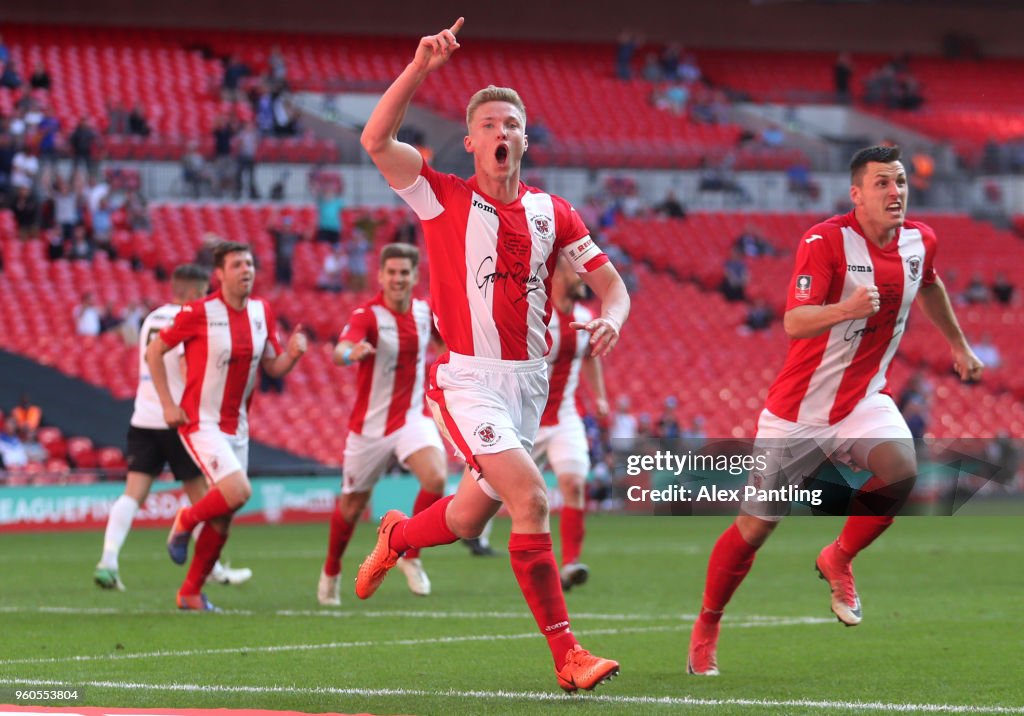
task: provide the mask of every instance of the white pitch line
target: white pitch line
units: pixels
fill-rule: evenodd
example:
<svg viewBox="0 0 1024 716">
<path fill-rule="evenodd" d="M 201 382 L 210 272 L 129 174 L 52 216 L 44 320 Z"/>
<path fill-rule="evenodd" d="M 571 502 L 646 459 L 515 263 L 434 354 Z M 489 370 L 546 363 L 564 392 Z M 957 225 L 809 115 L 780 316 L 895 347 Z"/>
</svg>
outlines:
<svg viewBox="0 0 1024 716">
<path fill-rule="evenodd" d="M 0 666 L 17 665 L 30 665 L 166 658 L 190 658 L 215 655 L 294 652 L 368 647 L 417 646 L 479 641 L 528 639 L 537 637 L 539 632 L 532 631 L 523 633 L 504 635 L 479 634 L 475 635 L 377 641 L 369 640 L 315 644 L 270 645 L 172 651 L 168 650 L 119 654 L 82 655 L 61 657 L 10 659 L 0 660 Z M 679 625 L 576 630 L 576 633 L 588 636 L 683 631 L 689 628 L 688 623 Z M 730 623 L 730 628 L 758 628 L 832 623 L 832 619 L 806 617 L 797 617 L 790 619 L 781 618 L 776 621 L 761 620 Z"/>
<path fill-rule="evenodd" d="M 1024 706 L 907 703 L 848 701 L 833 701 L 821 699 L 782 699 L 730 698 L 716 699 L 664 696 L 570 695 L 553 692 L 534 692 L 461 690 L 389 689 L 277 686 L 234 686 L 175 683 L 167 684 L 154 684 L 114 681 L 89 681 L 63 684 L 48 680 L 0 679 L 0 684 L 106 688 L 121 690 L 152 691 L 274 694 L 350 696 L 361 697 L 429 697 L 455 699 L 506 700 L 510 699 L 533 702 L 567 703 L 577 700 L 607 704 L 677 707 L 682 706 L 726 707 L 746 707 L 754 709 L 776 709 L 809 708 L 838 711 L 902 713 L 1004 714 L 1024 714 Z"/>
<path fill-rule="evenodd" d="M 424 619 L 486 619 L 531 620 L 532 616 L 527 611 L 519 612 L 486 611 L 462 612 L 415 610 L 373 611 L 342 611 L 333 609 L 256 611 L 227 609 L 217 613 L 218 617 L 231 616 L 271 616 L 317 618 L 357 618 L 380 619 L 401 618 Z M 100 616 L 109 615 L 113 616 L 130 615 L 135 616 L 183 614 L 179 609 L 125 609 L 114 607 L 0 606 L 0 614 L 33 613 Z M 668 614 L 572 613 L 571 619 L 616 622 L 691 622 L 698 616 L 694 613 Z M 763 621 L 769 623 L 785 621 L 787 625 L 794 619 L 818 619 L 811 617 L 795 617 L 767 615 L 743 615 L 736 618 L 746 621 Z M 192 611 L 183 613 L 192 616 Z"/>
</svg>

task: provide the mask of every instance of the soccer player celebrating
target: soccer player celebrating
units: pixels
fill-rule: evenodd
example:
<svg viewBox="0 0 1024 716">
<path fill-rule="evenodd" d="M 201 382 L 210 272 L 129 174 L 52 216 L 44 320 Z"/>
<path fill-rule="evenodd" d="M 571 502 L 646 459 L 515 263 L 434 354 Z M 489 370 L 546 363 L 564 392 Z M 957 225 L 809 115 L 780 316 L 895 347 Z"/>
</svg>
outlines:
<svg viewBox="0 0 1024 716">
<path fill-rule="evenodd" d="M 553 309 L 548 329 L 551 340 L 551 348 L 548 354 L 549 372 L 549 393 L 533 448 L 533 458 L 539 461 L 545 457 L 554 471 L 564 501 L 560 521 L 562 557 L 561 580 L 563 591 L 585 583 L 589 575 L 588 567 L 578 561 L 582 551 L 586 502 L 584 486 L 590 469 L 589 450 L 584 426 L 578 409 L 576 391 L 582 372 L 596 395 L 597 414 L 603 417 L 609 413 L 600 358 L 591 355 L 587 333 L 574 330 L 573 324 L 586 324 L 593 320 L 592 312 L 577 301 L 585 296 L 585 285 L 565 258 L 559 258 L 553 278 L 551 300 Z"/>
<path fill-rule="evenodd" d="M 287 374 L 307 349 L 306 338 L 298 325 L 283 350 L 277 338 L 275 317 L 267 301 L 251 297 L 255 276 L 254 258 L 248 245 L 225 241 L 214 248 L 215 274 L 221 285 L 217 292 L 184 306 L 170 327 L 163 329 L 148 345 L 146 359 L 167 425 L 178 428 L 181 441 L 213 487 L 199 501 L 178 511 L 168 538 L 168 552 L 174 563 L 185 564 L 191 533 L 199 523 L 205 526 L 197 538 L 194 557 L 176 599 L 180 609 L 215 610 L 200 589 L 218 558 L 227 539 L 232 514 L 246 503 L 252 490 L 248 477 L 248 407 L 259 367 L 275 378 Z M 179 344 L 184 344 L 186 364 L 185 388 L 180 403 L 171 395 L 163 355 Z"/>
<path fill-rule="evenodd" d="M 831 610 L 846 626 L 858 625 L 863 617 L 851 567 L 852 559 L 887 529 L 894 519 L 878 506 L 897 503 L 908 494 L 918 469 L 910 430 L 886 390 L 886 373 L 898 346 L 914 299 L 951 347 L 953 366 L 963 381 L 979 379 L 983 368 L 959 327 L 944 286 L 935 269 L 936 235 L 926 224 L 906 220 L 908 183 L 899 148 L 876 146 L 857 151 L 850 164 L 852 212 L 813 226 L 799 242 L 783 325 L 791 340 L 787 360 L 772 387 L 758 422 L 755 448 L 766 456 L 768 470 L 751 472 L 751 483 L 758 488 L 786 487 L 783 483 L 813 474 L 823 460 L 846 455 L 873 474 L 864 486 L 837 540 L 822 549 L 815 567 L 831 588 Z M 691 674 L 718 675 L 716 652 L 722 611 L 752 566 L 756 552 L 771 534 L 787 506 L 747 501 L 736 520 L 718 539 L 710 556 L 702 608 L 692 632 L 687 667 Z"/>
<path fill-rule="evenodd" d="M 619 672 L 617 662 L 589 654 L 572 635 L 551 542 L 546 486 L 530 454 L 548 391 L 547 366 L 550 282 L 558 254 L 564 255 L 602 302 L 602 316 L 570 327 L 588 331 L 595 356 L 611 351 L 628 314 L 629 298 L 621 278 L 595 243 L 576 212 L 565 200 L 520 182 L 521 159 L 527 146 L 525 106 L 515 90 L 490 86 L 474 94 L 467 108 L 466 151 L 473 155 L 475 175 L 468 180 L 434 171 L 415 148 L 395 139 L 415 90 L 459 48 L 456 36 L 464 21 L 460 17 L 450 28 L 421 39 L 413 59 L 383 95 L 362 133 L 362 144 L 388 182 L 421 218 L 430 265 L 430 287 L 437 328 L 449 351 L 432 366 L 427 398 L 439 427 L 469 466 L 455 495 L 440 500 L 410 519 L 392 509 L 382 519 L 376 546 L 361 565 L 356 580 L 357 597 L 371 597 L 398 558 L 409 549 L 452 543 L 461 537 L 475 537 L 503 501 L 512 517 L 509 555 L 515 577 L 542 633 L 547 637 L 560 687 L 566 690 L 590 689 Z"/>
<path fill-rule="evenodd" d="M 418 279 L 419 250 L 409 244 L 389 244 L 381 249 L 378 279 L 382 291 L 372 300 L 355 309 L 342 332 L 332 358 L 337 365 L 359 364 L 358 389 L 345 446 L 342 491 L 331 519 L 328 552 L 318 586 L 318 601 L 325 605 L 340 605 L 339 585 L 342 556 L 375 485 L 394 457 L 410 468 L 422 485 L 414 504 L 413 515 L 422 512 L 443 497 L 446 465 L 443 443 L 434 422 L 423 414 L 423 400 L 426 353 L 432 334 L 432 315 L 429 303 L 411 296 Z M 422 596 L 430 594 L 430 581 L 423 569 L 418 550 L 410 548 L 396 564 L 405 574 L 410 592 Z"/>
<path fill-rule="evenodd" d="M 183 446 L 175 430 L 168 427 L 145 359 L 147 343 L 160 331 L 171 324 L 183 305 L 205 296 L 209 285 L 209 275 L 204 267 L 188 264 L 176 267 L 171 278 L 173 301 L 150 312 L 141 325 L 139 352 L 139 381 L 127 439 L 127 452 L 129 464 L 124 493 L 112 505 L 105 531 L 103 553 L 94 573 L 94 583 L 105 589 L 125 590 L 119 574 L 119 555 L 138 509 L 144 504 L 153 482 L 167 464 L 193 504 L 207 492 L 205 482 L 198 479 L 202 474 Z M 172 399 L 180 401 L 184 388 L 184 376 L 181 366 L 184 351 L 173 351 L 165 354 L 163 358 Z M 252 576 L 251 569 L 228 569 L 216 561 L 210 579 L 225 584 L 241 584 Z"/>
</svg>

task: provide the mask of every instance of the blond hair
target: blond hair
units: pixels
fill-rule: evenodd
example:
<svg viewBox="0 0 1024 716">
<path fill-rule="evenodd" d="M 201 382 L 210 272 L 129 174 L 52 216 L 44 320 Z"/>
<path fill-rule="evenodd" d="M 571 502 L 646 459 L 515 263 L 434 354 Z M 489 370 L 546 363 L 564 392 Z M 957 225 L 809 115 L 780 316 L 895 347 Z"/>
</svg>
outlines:
<svg viewBox="0 0 1024 716">
<path fill-rule="evenodd" d="M 507 102 L 516 107 L 522 115 L 523 124 L 526 125 L 526 113 L 525 106 L 520 96 L 514 89 L 505 87 L 498 87 L 494 85 L 490 85 L 478 91 L 472 96 L 467 106 L 466 115 L 467 128 L 469 128 L 474 113 L 479 106 L 488 102 Z"/>
</svg>

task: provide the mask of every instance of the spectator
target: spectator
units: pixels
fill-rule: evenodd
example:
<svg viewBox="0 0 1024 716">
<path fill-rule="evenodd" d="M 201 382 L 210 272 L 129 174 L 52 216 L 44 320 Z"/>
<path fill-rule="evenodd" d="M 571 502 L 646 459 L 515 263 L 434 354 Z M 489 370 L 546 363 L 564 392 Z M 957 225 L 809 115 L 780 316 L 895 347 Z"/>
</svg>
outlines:
<svg viewBox="0 0 1024 716">
<path fill-rule="evenodd" d="M 137 301 L 131 302 L 123 315 L 122 321 L 120 329 L 121 335 L 126 345 L 133 346 L 137 345 L 139 340 L 139 334 L 142 323 L 148 311 L 144 303 Z"/>
<path fill-rule="evenodd" d="M 94 176 L 96 172 L 96 148 L 98 137 L 89 118 L 83 116 L 68 139 L 69 146 L 72 154 L 72 173 L 77 172 L 80 165 L 85 166 L 89 176 Z"/>
<path fill-rule="evenodd" d="M 319 180 L 315 180 L 313 188 L 317 209 L 318 220 L 316 237 L 317 241 L 335 244 L 340 243 L 342 228 L 342 211 L 345 206 L 345 202 L 340 195 L 340 186 L 321 186 Z"/>
<path fill-rule="evenodd" d="M 756 227 L 752 222 L 748 222 L 743 231 L 734 242 L 733 247 L 738 250 L 746 257 L 773 256 L 777 254 L 776 249 L 765 239 L 761 236 Z"/>
<path fill-rule="evenodd" d="M 39 158 L 41 168 L 53 167 L 57 160 L 57 145 L 60 128 L 60 121 L 55 117 L 50 105 L 44 105 L 41 109 L 42 116 L 37 127 Z"/>
<path fill-rule="evenodd" d="M 101 314 L 94 302 L 93 295 L 90 291 L 83 294 L 81 303 L 74 309 L 73 314 L 75 321 L 77 334 L 84 336 L 98 336 L 101 331 Z"/>
<path fill-rule="evenodd" d="M 104 197 L 100 201 L 95 211 L 91 212 L 92 236 L 93 249 L 104 251 L 112 259 L 116 259 L 116 253 L 112 245 L 113 229 L 113 216 L 108 198 Z"/>
<path fill-rule="evenodd" d="M 398 225 L 395 231 L 394 243 L 403 243 L 415 246 L 418 245 L 419 237 L 419 227 L 420 223 L 410 211 L 406 210 L 401 213 Z"/>
<path fill-rule="evenodd" d="M 926 402 L 920 399 L 914 399 L 907 402 L 903 409 L 903 415 L 911 434 L 912 438 L 916 441 L 920 441 L 924 439 L 927 426 L 927 414 L 928 406 Z"/>
<path fill-rule="evenodd" d="M 33 440 L 41 424 L 42 414 L 41 407 L 32 403 L 27 393 L 22 393 L 18 403 L 11 411 L 11 417 L 14 422 L 17 434 L 26 440 Z"/>
<path fill-rule="evenodd" d="M 0 469 L 9 470 L 15 467 L 21 467 L 28 463 L 28 455 L 22 442 L 18 436 L 13 418 L 9 418 L 0 424 Z"/>
<path fill-rule="evenodd" d="M 0 35 L 0 62 L 7 63 L 10 59 L 10 54 L 9 50 L 3 41 L 2 35 Z"/>
<path fill-rule="evenodd" d="M 295 225 L 294 218 L 290 215 L 283 215 L 277 225 L 269 230 L 274 242 L 275 256 L 275 280 L 277 284 L 288 286 L 292 284 L 293 270 L 292 265 L 296 245 L 301 239 L 301 235 Z"/>
<path fill-rule="evenodd" d="M 1005 273 L 1000 271 L 996 273 L 995 279 L 990 288 L 992 295 L 998 303 L 1008 306 L 1012 304 L 1015 291 L 1015 285 L 1009 281 Z"/>
<path fill-rule="evenodd" d="M 104 333 L 119 328 L 123 322 L 121 317 L 117 315 L 116 311 L 112 302 L 107 302 L 100 318 L 100 333 Z"/>
<path fill-rule="evenodd" d="M 640 43 L 639 36 L 629 30 L 625 30 L 619 34 L 616 51 L 616 74 L 619 79 L 624 80 L 630 80 L 632 77 L 632 64 L 633 58 Z"/>
<path fill-rule="evenodd" d="M 79 224 L 73 231 L 72 240 L 69 248 L 66 252 L 68 258 L 72 260 L 78 260 L 91 261 L 94 253 L 93 246 L 89 241 L 86 229 L 84 225 Z"/>
<path fill-rule="evenodd" d="M 665 399 L 662 412 L 657 422 L 657 432 L 658 436 L 662 442 L 662 446 L 666 448 L 672 447 L 675 441 L 681 437 L 682 432 L 675 412 L 678 405 L 678 400 L 674 396 L 670 396 Z"/>
<path fill-rule="evenodd" d="M 127 118 L 127 126 L 128 134 L 141 137 L 148 137 L 151 133 L 151 128 L 144 109 L 140 103 L 136 103 Z"/>
<path fill-rule="evenodd" d="M 1001 355 L 999 349 L 993 342 L 991 334 L 985 333 L 982 337 L 980 342 L 974 346 L 974 351 L 977 356 L 985 365 L 986 369 L 995 369 L 1001 366 Z"/>
<path fill-rule="evenodd" d="M 14 139 L 6 129 L 6 122 L 4 117 L 0 116 L 0 201 L 6 202 L 8 198 L 8 193 L 11 187 L 10 183 L 12 171 L 13 160 L 17 152 L 17 150 Z"/>
<path fill-rule="evenodd" d="M 35 152 L 35 148 L 30 145 L 25 145 L 14 156 L 12 162 L 10 183 L 16 189 L 26 187 L 34 194 L 38 175 L 40 170 L 40 164 Z"/>
<path fill-rule="evenodd" d="M 138 190 L 130 190 L 124 197 L 124 203 L 122 207 L 125 213 L 126 220 L 130 228 L 134 230 L 149 230 L 151 227 L 149 218 L 147 202 L 143 194 Z"/>
<path fill-rule="evenodd" d="M 242 79 L 252 74 L 252 70 L 242 60 L 237 54 L 233 54 L 224 62 L 224 71 L 222 81 L 222 92 L 223 98 L 227 101 L 237 101 L 241 98 L 240 87 Z"/>
<path fill-rule="evenodd" d="M 655 212 L 668 218 L 677 219 L 685 219 L 687 215 L 687 209 L 678 198 L 674 191 L 669 190 L 661 203 L 657 204 L 654 208 Z"/>
<path fill-rule="evenodd" d="M 765 330 L 770 326 L 774 318 L 774 313 L 763 298 L 756 298 L 748 309 L 745 321 L 746 326 L 753 331 Z"/>
<path fill-rule="evenodd" d="M 332 245 L 330 253 L 325 257 L 317 283 L 317 289 L 333 292 L 341 292 L 344 288 L 343 276 L 347 265 L 347 259 L 344 248 L 340 242 Z"/>
<path fill-rule="evenodd" d="M 207 191 L 212 191 L 214 183 L 212 173 L 200 151 L 198 142 L 191 140 L 187 146 L 186 151 L 181 160 L 183 180 L 191 197 L 197 199 L 205 195 Z"/>
<path fill-rule="evenodd" d="M 13 61 L 8 61 L 4 62 L 0 62 L 0 87 L 6 88 L 12 90 L 17 90 L 23 83 L 21 78 L 17 71 Z"/>
<path fill-rule="evenodd" d="M 852 97 L 851 88 L 853 73 L 853 65 L 851 55 L 847 52 L 842 52 L 838 56 L 833 69 L 835 96 L 837 102 L 844 104 L 850 103 Z"/>
<path fill-rule="evenodd" d="M 692 54 L 686 54 L 677 69 L 677 75 L 680 80 L 689 85 L 691 85 L 701 81 L 702 77 L 702 72 L 697 62 L 696 57 Z"/>
<path fill-rule="evenodd" d="M 39 203 L 28 187 L 22 186 L 17 188 L 11 205 L 20 238 L 33 238 L 38 232 L 40 216 Z"/>
<path fill-rule="evenodd" d="M 909 379 L 906 385 L 900 394 L 897 403 L 897 409 L 903 412 L 908 404 L 913 401 L 919 401 L 926 404 L 930 403 L 933 387 L 927 376 L 923 370 L 917 370 Z"/>
<path fill-rule="evenodd" d="M 348 242 L 347 251 L 347 261 L 349 284 L 350 288 L 355 291 L 364 291 L 367 287 L 368 261 L 368 255 L 372 245 L 363 231 L 356 230 Z"/>
<path fill-rule="evenodd" d="M 611 417 L 609 429 L 609 438 L 612 443 L 613 450 L 621 456 L 633 449 L 638 435 L 639 425 L 638 418 L 631 412 L 631 402 L 628 395 L 621 394 L 616 401 L 616 410 Z"/>
<path fill-rule="evenodd" d="M 702 415 L 698 415 L 693 418 L 690 426 L 682 432 L 682 438 L 690 447 L 690 449 L 698 449 L 703 445 L 707 438 L 705 427 L 706 421 Z"/>
<path fill-rule="evenodd" d="M 659 83 L 664 79 L 661 67 L 656 53 L 650 52 L 645 55 L 644 64 L 641 71 L 641 75 L 644 80 L 653 83 Z"/>
<path fill-rule="evenodd" d="M 789 192 L 797 197 L 798 203 L 802 206 L 807 201 L 816 201 L 820 195 L 820 186 L 812 178 L 810 168 L 805 161 L 797 161 L 786 170 L 787 179 Z"/>
<path fill-rule="evenodd" d="M 35 65 L 29 82 L 32 90 L 51 90 L 52 85 L 51 78 L 45 67 L 41 61 L 37 61 Z"/>
<path fill-rule="evenodd" d="M 112 135 L 124 135 L 129 133 L 129 112 L 121 101 L 117 100 L 107 103 L 107 122 L 106 133 Z"/>
<path fill-rule="evenodd" d="M 232 155 L 232 146 L 235 128 L 229 116 L 223 113 L 216 118 L 213 130 L 215 185 L 215 194 L 219 197 L 235 177 L 234 166 L 234 159 Z"/>
<path fill-rule="evenodd" d="M 268 59 L 268 65 L 267 78 L 272 88 L 276 91 L 281 91 L 287 89 L 287 65 L 279 45 L 274 45 Z"/>
<path fill-rule="evenodd" d="M 218 244 L 221 243 L 221 238 L 217 235 L 211 232 L 207 232 L 203 237 L 193 261 L 196 265 L 206 268 L 212 272 L 215 264 L 214 251 Z"/>
<path fill-rule="evenodd" d="M 679 71 L 680 59 L 682 48 L 678 43 L 670 43 L 664 47 L 659 59 L 663 77 L 670 82 L 680 79 Z"/>
<path fill-rule="evenodd" d="M 721 292 L 727 300 L 733 302 L 746 300 L 746 288 L 750 278 L 748 269 L 742 253 L 738 248 L 734 247 L 729 258 L 723 266 L 724 275 L 720 287 Z"/>
<path fill-rule="evenodd" d="M 74 228 L 81 222 L 81 198 L 66 179 L 58 175 L 54 180 L 50 195 L 54 203 L 54 217 L 55 223 L 60 229 L 62 241 L 72 241 Z"/>
<path fill-rule="evenodd" d="M 963 300 L 969 304 L 984 304 L 990 301 L 989 289 L 985 284 L 982 275 L 977 272 L 973 274 L 967 287 L 962 295 Z"/>
<path fill-rule="evenodd" d="M 243 190 L 243 180 L 247 180 L 248 186 L 249 198 L 255 200 L 261 198 L 255 180 L 256 157 L 259 146 L 260 136 L 253 121 L 249 121 L 244 123 L 241 129 L 234 138 L 236 171 L 235 178 L 235 199 L 241 198 Z"/>
<path fill-rule="evenodd" d="M 274 136 L 283 137 L 297 136 L 300 131 L 298 114 L 291 97 L 287 92 L 281 92 L 273 100 Z"/>
</svg>

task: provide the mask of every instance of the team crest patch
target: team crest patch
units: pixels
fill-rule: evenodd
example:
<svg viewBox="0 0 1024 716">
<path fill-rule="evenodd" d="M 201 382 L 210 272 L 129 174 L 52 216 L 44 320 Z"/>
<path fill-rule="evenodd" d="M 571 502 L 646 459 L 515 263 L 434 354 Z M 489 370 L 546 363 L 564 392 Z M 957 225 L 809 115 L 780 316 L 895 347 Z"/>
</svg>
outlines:
<svg viewBox="0 0 1024 716">
<path fill-rule="evenodd" d="M 906 259 L 907 263 L 910 281 L 917 281 L 920 279 L 921 273 L 922 260 L 920 256 L 911 256 Z"/>
<path fill-rule="evenodd" d="M 493 425 L 489 423 L 482 423 L 475 428 L 474 434 L 481 442 L 484 446 L 490 446 L 496 443 L 500 440 L 500 436 L 496 432 Z"/>
<path fill-rule="evenodd" d="M 535 233 L 540 237 L 547 239 L 553 235 L 552 221 L 549 217 L 541 215 L 536 215 L 530 218 Z"/>
<path fill-rule="evenodd" d="M 796 280 L 795 289 L 795 298 L 798 300 L 807 300 L 811 297 L 812 276 L 808 275 L 798 275 Z"/>
<path fill-rule="evenodd" d="M 219 462 L 218 460 L 215 456 L 211 461 L 211 471 L 215 473 L 219 470 Z"/>
</svg>

